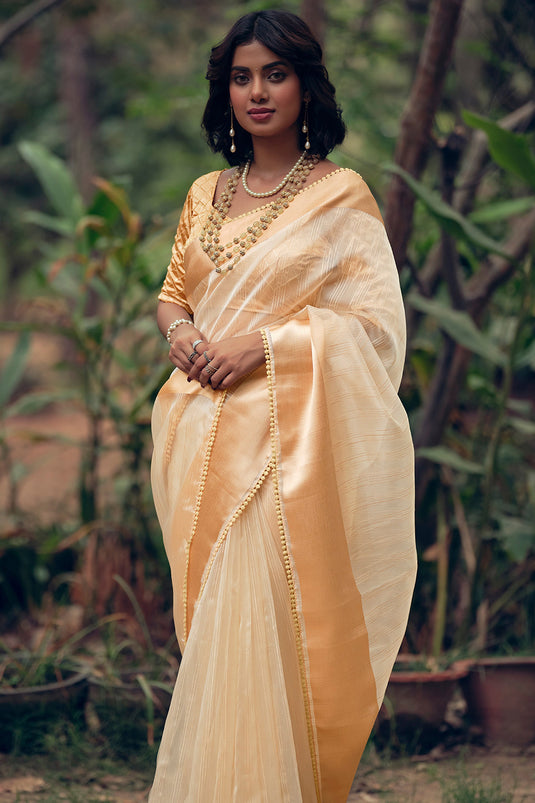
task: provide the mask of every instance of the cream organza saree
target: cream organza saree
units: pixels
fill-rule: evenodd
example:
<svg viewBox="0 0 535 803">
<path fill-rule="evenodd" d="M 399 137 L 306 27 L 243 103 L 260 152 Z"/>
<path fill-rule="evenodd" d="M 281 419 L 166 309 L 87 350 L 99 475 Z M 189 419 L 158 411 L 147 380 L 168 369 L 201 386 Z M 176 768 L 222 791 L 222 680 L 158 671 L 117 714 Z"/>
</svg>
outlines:
<svg viewBox="0 0 535 803">
<path fill-rule="evenodd" d="M 219 173 L 208 174 L 194 184 L 186 200 L 161 298 L 190 309 L 200 330 L 210 341 L 261 330 L 267 363 L 225 393 L 202 388 L 176 369 L 160 392 L 153 413 L 153 491 L 173 579 L 175 624 L 183 658 L 163 736 L 150 802 L 155 803 L 345 803 L 357 765 L 379 708 L 406 625 L 415 574 L 413 519 L 413 454 L 407 419 L 397 395 L 404 358 L 404 314 L 396 268 L 377 207 L 363 180 L 351 170 L 337 170 L 303 190 L 231 272 L 218 275 L 197 239 L 211 204 Z M 244 230 L 249 214 L 227 222 L 221 235 L 227 241 Z"/>
</svg>

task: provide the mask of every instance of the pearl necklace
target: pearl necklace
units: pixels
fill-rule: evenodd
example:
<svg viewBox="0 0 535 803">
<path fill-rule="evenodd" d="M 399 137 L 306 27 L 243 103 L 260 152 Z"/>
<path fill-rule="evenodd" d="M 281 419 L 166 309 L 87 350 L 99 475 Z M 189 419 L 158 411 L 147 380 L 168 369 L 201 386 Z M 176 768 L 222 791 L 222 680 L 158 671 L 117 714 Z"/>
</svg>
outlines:
<svg viewBox="0 0 535 803">
<path fill-rule="evenodd" d="M 310 156 L 307 152 L 299 165 L 293 167 L 293 173 L 286 182 L 288 186 L 284 189 L 279 198 L 272 201 L 261 209 L 262 213 L 259 219 L 250 224 L 242 234 L 235 237 L 225 245 L 220 242 L 220 232 L 231 205 L 236 189 L 244 168 L 237 168 L 230 177 L 220 198 L 211 211 L 199 236 L 202 248 L 214 264 L 216 273 L 226 273 L 232 270 L 249 249 L 255 244 L 260 236 L 269 226 L 291 203 L 307 180 L 309 174 L 320 159 L 316 156 Z"/>
<path fill-rule="evenodd" d="M 242 184 L 245 191 L 251 196 L 257 198 L 266 198 L 276 194 L 278 192 L 285 186 L 302 164 L 305 158 L 307 152 L 305 150 L 291 169 L 278 185 L 272 190 L 260 193 L 252 191 L 248 186 L 246 180 L 251 164 L 251 159 L 248 160 L 242 174 Z"/>
</svg>

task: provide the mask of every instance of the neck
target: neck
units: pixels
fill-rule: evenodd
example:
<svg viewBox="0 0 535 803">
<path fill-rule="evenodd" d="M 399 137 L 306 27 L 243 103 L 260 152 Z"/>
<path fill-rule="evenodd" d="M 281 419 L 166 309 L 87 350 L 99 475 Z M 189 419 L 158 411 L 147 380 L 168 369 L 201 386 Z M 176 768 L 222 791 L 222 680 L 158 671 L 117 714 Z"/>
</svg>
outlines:
<svg viewBox="0 0 535 803">
<path fill-rule="evenodd" d="M 254 173 L 262 177 L 270 178 L 272 176 L 286 173 L 296 162 L 302 152 L 299 148 L 297 142 L 292 140 L 288 141 L 288 136 L 281 141 L 276 141 L 272 138 L 267 139 L 263 138 L 257 138 L 253 139 L 253 155 L 252 166 Z"/>
</svg>

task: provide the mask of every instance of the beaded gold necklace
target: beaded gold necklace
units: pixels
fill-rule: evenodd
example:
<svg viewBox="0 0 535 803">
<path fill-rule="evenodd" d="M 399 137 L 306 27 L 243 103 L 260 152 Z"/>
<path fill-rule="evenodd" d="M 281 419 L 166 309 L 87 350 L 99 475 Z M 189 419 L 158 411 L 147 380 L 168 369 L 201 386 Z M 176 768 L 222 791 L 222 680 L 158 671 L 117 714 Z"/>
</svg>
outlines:
<svg viewBox="0 0 535 803">
<path fill-rule="evenodd" d="M 310 172 L 319 161 L 319 157 L 306 155 L 302 162 L 296 166 L 295 171 L 289 175 L 285 186 L 279 197 L 263 207 L 261 217 L 249 225 L 244 232 L 225 244 L 220 243 L 220 230 L 231 206 L 236 189 L 244 170 L 243 166 L 236 169 L 229 178 L 222 194 L 210 213 L 199 237 L 203 249 L 214 264 L 217 273 L 226 273 L 232 270 L 249 249 L 256 243 L 259 237 L 269 226 L 292 202 L 306 181 Z"/>
</svg>

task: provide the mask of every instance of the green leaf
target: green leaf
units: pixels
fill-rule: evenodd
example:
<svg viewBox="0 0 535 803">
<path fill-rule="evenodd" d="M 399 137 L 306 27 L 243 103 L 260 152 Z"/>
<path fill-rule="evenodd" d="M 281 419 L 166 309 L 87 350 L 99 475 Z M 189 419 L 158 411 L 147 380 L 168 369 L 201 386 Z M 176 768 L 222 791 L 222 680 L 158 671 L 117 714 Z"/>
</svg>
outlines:
<svg viewBox="0 0 535 803">
<path fill-rule="evenodd" d="M 23 375 L 29 351 L 31 339 L 30 333 L 26 331 L 21 333 L 14 349 L 3 369 L 0 378 L 0 408 L 5 406 L 16 389 Z"/>
<path fill-rule="evenodd" d="M 514 429 L 521 434 L 526 436 L 531 437 L 535 436 L 535 422 L 513 416 L 507 418 L 507 423 Z"/>
<path fill-rule="evenodd" d="M 436 463 L 447 466 L 463 473 L 479 474 L 483 474 L 484 470 L 482 466 L 464 458 L 457 453 L 445 446 L 436 446 L 434 447 L 423 447 L 416 450 L 416 456 L 424 458 Z"/>
<path fill-rule="evenodd" d="M 444 230 L 457 239 L 462 239 L 491 253 L 497 254 L 508 260 L 513 260 L 512 256 L 503 250 L 501 244 L 494 240 L 479 229 L 467 218 L 441 199 L 439 195 L 414 178 L 406 171 L 397 165 L 391 164 L 384 168 L 402 177 L 415 194 L 424 204 L 432 216 L 436 218 Z"/>
<path fill-rule="evenodd" d="M 519 354 L 515 361 L 515 368 L 519 368 L 530 367 L 535 370 L 535 339 L 526 349 L 525 349 Z"/>
<path fill-rule="evenodd" d="M 482 130 L 488 136 L 489 151 L 494 161 L 506 171 L 514 174 L 535 189 L 535 160 L 530 152 L 528 138 L 524 135 L 514 133 L 479 115 L 463 110 L 462 117 L 469 126 Z"/>
<path fill-rule="evenodd" d="M 65 163 L 40 144 L 26 141 L 19 144 L 19 150 L 24 159 L 28 162 L 35 172 L 47 196 L 55 210 L 60 216 L 70 222 L 73 232 L 77 222 L 83 214 L 84 208 L 82 199 L 76 187 L 72 176 Z"/>
<path fill-rule="evenodd" d="M 412 307 L 435 318 L 440 327 L 453 339 L 462 346 L 497 365 L 505 366 L 507 362 L 507 357 L 492 341 L 479 330 L 466 312 L 456 310 L 438 301 L 425 298 L 413 292 L 408 295 L 407 300 Z"/>
<path fill-rule="evenodd" d="M 535 196 L 528 196 L 528 197 L 513 199 L 490 204 L 477 210 L 470 215 L 470 220 L 474 223 L 490 223 L 504 220 L 510 217 L 523 214 L 529 211 L 535 207 Z"/>
<path fill-rule="evenodd" d="M 25 395 L 9 406 L 9 415 L 32 415 L 55 403 L 78 398 L 80 394 L 75 390 L 66 390 L 63 391 L 34 393 Z"/>
<path fill-rule="evenodd" d="M 54 217 L 35 211 L 31 210 L 23 213 L 22 218 L 25 222 L 34 224 L 50 231 L 52 231 L 64 236 L 71 236 L 73 232 L 72 223 L 64 218 L 58 217 Z"/>
<path fill-rule="evenodd" d="M 499 532 L 502 545 L 512 559 L 518 562 L 524 561 L 531 549 L 535 548 L 535 526 L 532 520 L 523 519 L 511 516 L 502 515 L 498 516 Z"/>
</svg>

